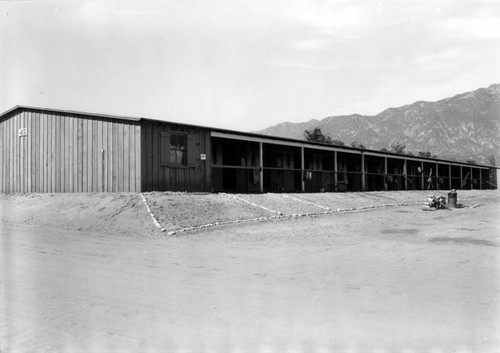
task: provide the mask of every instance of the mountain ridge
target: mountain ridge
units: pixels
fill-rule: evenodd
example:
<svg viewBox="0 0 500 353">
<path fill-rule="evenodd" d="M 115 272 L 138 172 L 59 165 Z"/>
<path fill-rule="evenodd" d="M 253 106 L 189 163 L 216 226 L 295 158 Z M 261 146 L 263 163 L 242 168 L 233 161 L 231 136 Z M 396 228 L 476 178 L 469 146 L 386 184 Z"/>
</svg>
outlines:
<svg viewBox="0 0 500 353">
<path fill-rule="evenodd" d="M 299 139 L 304 139 L 303 134 L 306 129 L 319 128 L 333 139 L 343 141 L 347 146 L 354 142 L 361 143 L 369 149 L 379 150 L 383 148 L 388 148 L 391 143 L 398 142 L 406 145 L 406 151 L 416 154 L 429 151 L 440 158 L 461 161 L 471 159 L 483 164 L 490 164 L 490 156 L 494 157 L 496 161 L 500 161 L 500 84 L 493 84 L 488 87 L 462 93 L 433 102 L 420 100 L 403 106 L 386 108 L 376 115 L 367 115 L 355 114 L 335 116 L 328 116 L 320 120 L 316 119 L 298 123 L 284 122 L 257 132 L 261 134 Z"/>
</svg>

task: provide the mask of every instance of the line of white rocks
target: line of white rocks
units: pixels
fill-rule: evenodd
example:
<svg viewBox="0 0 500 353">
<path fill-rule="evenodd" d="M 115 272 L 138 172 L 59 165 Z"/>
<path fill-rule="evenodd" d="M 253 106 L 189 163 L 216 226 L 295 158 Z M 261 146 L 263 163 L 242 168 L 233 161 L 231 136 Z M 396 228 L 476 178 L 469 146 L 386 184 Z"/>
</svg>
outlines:
<svg viewBox="0 0 500 353">
<path fill-rule="evenodd" d="M 220 194 L 240 201 L 241 201 L 251 205 L 255 207 L 258 207 L 267 211 L 278 214 L 278 215 L 282 215 L 284 213 L 277 211 L 273 210 L 262 205 L 257 204 L 238 196 L 233 194 L 221 193 Z"/>
<path fill-rule="evenodd" d="M 236 224 L 240 223 L 244 223 L 268 221 L 283 219 L 288 219 L 318 216 L 339 213 L 353 212 L 386 207 L 408 206 L 412 203 L 401 203 L 397 204 L 391 204 L 377 205 L 365 206 L 357 208 L 339 208 L 335 210 L 331 210 L 320 212 L 312 212 L 297 214 L 290 214 L 288 215 L 280 213 L 280 214 L 267 217 L 260 217 L 248 219 L 241 219 L 229 221 L 224 221 L 205 224 L 204 225 L 192 226 L 169 231 L 166 235 L 174 235 L 181 233 L 200 230 L 219 226 Z M 257 205 L 255 206 L 259 207 L 261 206 Z"/>
<path fill-rule="evenodd" d="M 297 202 L 309 204 L 326 210 L 322 212 L 309 212 L 297 214 L 285 214 L 279 211 L 273 210 L 264 206 L 255 203 L 233 194 L 222 193 L 220 194 L 265 210 L 275 214 L 275 215 L 267 217 L 261 217 L 246 219 L 240 219 L 228 221 L 219 221 L 202 225 L 185 227 L 186 228 L 177 229 L 167 232 L 167 235 L 174 235 L 187 232 L 194 231 L 227 225 L 242 223 L 259 222 L 276 220 L 281 219 L 287 219 L 307 217 L 311 217 L 330 214 L 352 212 L 389 207 L 400 207 L 423 203 L 419 201 L 407 203 L 392 203 L 377 205 L 371 205 L 359 207 L 347 208 L 337 208 L 336 210 L 288 195 L 280 194 L 280 196 L 288 198 Z M 142 199 L 154 223 L 162 232 L 166 231 L 160 224 L 151 210 L 143 194 L 141 193 Z M 498 197 L 497 195 L 485 195 L 487 196 L 466 197 L 463 199 L 472 199 Z"/>
<path fill-rule="evenodd" d="M 143 193 L 141 193 L 141 196 L 144 203 L 146 207 L 148 212 L 150 215 L 152 219 L 154 224 L 163 232 L 167 231 L 161 226 L 161 225 L 151 210 Z"/>
<path fill-rule="evenodd" d="M 311 205 L 325 210 L 330 210 L 330 208 L 325 206 L 321 205 L 311 202 L 292 196 L 284 194 L 277 194 L 284 198 L 287 198 L 295 201 L 298 202 Z"/>
</svg>

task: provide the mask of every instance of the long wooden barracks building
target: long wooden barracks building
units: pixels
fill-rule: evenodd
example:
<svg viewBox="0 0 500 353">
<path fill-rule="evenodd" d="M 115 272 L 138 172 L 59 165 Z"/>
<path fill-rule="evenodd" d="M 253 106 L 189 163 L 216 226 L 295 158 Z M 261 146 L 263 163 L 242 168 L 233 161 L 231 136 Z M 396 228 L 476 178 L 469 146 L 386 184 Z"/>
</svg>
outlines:
<svg viewBox="0 0 500 353">
<path fill-rule="evenodd" d="M 255 193 L 262 192 L 324 192 L 347 191 L 451 189 L 489 189 L 497 187 L 497 168 L 439 159 L 417 157 L 364 149 L 323 144 L 199 126 L 140 118 L 116 116 L 22 106 L 16 106 L 0 115 L 0 193 L 110 192 L 174 191 Z"/>
</svg>

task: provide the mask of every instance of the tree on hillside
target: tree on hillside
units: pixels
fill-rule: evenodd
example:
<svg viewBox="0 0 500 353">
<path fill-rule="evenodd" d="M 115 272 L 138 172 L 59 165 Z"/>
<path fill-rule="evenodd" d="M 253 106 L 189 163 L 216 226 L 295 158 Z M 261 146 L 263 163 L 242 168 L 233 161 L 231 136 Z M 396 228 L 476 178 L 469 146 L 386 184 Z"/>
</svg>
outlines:
<svg viewBox="0 0 500 353">
<path fill-rule="evenodd" d="M 364 149 L 366 149 L 366 147 L 362 144 L 355 141 L 351 143 L 351 147 L 359 148 Z"/>
<path fill-rule="evenodd" d="M 305 130 L 304 132 L 304 136 L 307 141 L 324 143 L 329 144 L 344 146 L 345 145 L 343 141 L 339 140 L 332 140 L 328 134 L 324 134 L 321 130 L 322 129 L 315 127 L 317 128 L 315 128 L 311 130 Z"/>
<path fill-rule="evenodd" d="M 476 159 L 472 157 L 468 157 L 466 160 L 466 163 L 473 164 L 477 164 L 477 163 Z"/>
<path fill-rule="evenodd" d="M 419 156 L 424 157 L 431 158 L 431 153 L 430 151 L 422 152 L 424 151 L 419 151 L 418 154 Z"/>
<path fill-rule="evenodd" d="M 405 154 L 405 151 L 406 145 L 398 141 L 394 141 L 396 142 L 392 142 L 389 147 L 390 147 L 390 151 L 396 153 L 401 154 Z"/>
<path fill-rule="evenodd" d="M 317 128 L 315 128 L 311 130 L 305 130 L 304 132 L 304 136 L 307 141 L 323 143 L 332 144 L 332 139 L 327 135 L 329 134 L 325 134 L 320 130 L 322 129 L 315 127 Z"/>
<path fill-rule="evenodd" d="M 490 155 L 488 158 L 488 163 L 492 166 L 496 166 L 496 160 L 494 155 Z"/>
</svg>

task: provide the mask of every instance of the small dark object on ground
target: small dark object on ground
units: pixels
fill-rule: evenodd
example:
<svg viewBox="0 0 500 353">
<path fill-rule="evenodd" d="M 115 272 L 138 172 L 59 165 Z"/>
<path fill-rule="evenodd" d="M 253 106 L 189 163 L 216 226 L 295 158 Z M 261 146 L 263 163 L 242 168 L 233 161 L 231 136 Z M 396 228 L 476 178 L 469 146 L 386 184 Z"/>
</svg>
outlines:
<svg viewBox="0 0 500 353">
<path fill-rule="evenodd" d="M 442 196 L 429 195 L 427 201 L 422 208 L 422 209 L 426 211 L 442 209 L 446 209 L 448 208 L 446 204 L 446 198 Z"/>
</svg>

